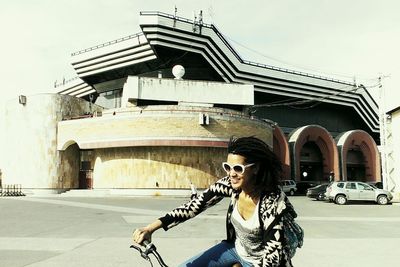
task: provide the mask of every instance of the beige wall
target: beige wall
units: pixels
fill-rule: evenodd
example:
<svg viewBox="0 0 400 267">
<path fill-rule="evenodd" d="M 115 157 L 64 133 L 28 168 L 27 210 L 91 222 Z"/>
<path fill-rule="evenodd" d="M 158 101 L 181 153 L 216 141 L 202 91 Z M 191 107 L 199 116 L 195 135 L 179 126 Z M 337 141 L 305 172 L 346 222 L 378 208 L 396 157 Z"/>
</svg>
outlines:
<svg viewBox="0 0 400 267">
<path fill-rule="evenodd" d="M 177 188 L 188 188 L 191 182 L 201 189 L 207 187 L 218 178 L 224 175 L 221 166 L 221 162 L 226 160 L 226 148 L 178 147 L 132 147 L 130 148 L 120 148 L 100 149 L 94 150 L 93 157 L 93 188 Z"/>
<path fill-rule="evenodd" d="M 65 165 L 65 161 L 57 149 L 57 122 L 66 117 L 72 117 L 82 115 L 89 110 L 89 103 L 83 100 L 74 97 L 55 94 L 39 94 L 37 95 L 27 96 L 27 101 L 25 105 L 19 104 L 18 99 L 14 99 L 7 102 L 5 110 L 4 137 L 6 141 L 2 150 L 3 156 L 5 160 L 3 170 L 3 184 L 21 184 L 23 188 L 51 189 L 58 188 L 62 188 L 70 184 L 63 184 L 64 177 L 70 177 L 71 168 Z"/>
<path fill-rule="evenodd" d="M 226 144 L 231 136 L 245 136 L 254 135 L 262 139 L 272 147 L 272 129 L 270 125 L 262 121 L 245 116 L 241 113 L 226 109 L 182 106 L 155 106 L 144 109 L 134 107 L 127 109 L 117 109 L 113 111 L 106 111 L 102 117 L 58 122 L 58 148 L 68 150 L 72 144 L 77 144 L 84 151 L 92 151 L 84 154 L 90 162 L 93 169 L 93 188 L 167 188 L 188 188 L 191 182 L 200 188 L 204 188 L 223 175 L 221 163 L 226 160 Z M 198 116 L 201 111 L 210 115 L 210 125 L 199 125 Z M 72 184 L 75 177 L 65 177 Z"/>
<path fill-rule="evenodd" d="M 99 148 L 164 145 L 170 145 L 175 144 L 184 145 L 189 142 L 198 142 L 200 146 L 208 146 L 200 143 L 226 141 L 233 135 L 239 136 L 248 135 L 254 135 L 262 139 L 272 147 L 272 129 L 267 123 L 244 116 L 240 113 L 225 109 L 197 107 L 175 106 L 154 106 L 143 109 L 139 108 L 119 109 L 112 112 L 113 115 L 106 113 L 101 117 L 77 120 L 63 121 L 58 124 L 58 149 L 63 150 L 73 143 L 77 143 L 81 149 L 95 149 Z M 210 125 L 199 125 L 199 113 L 205 113 L 209 114 L 210 120 Z"/>
</svg>

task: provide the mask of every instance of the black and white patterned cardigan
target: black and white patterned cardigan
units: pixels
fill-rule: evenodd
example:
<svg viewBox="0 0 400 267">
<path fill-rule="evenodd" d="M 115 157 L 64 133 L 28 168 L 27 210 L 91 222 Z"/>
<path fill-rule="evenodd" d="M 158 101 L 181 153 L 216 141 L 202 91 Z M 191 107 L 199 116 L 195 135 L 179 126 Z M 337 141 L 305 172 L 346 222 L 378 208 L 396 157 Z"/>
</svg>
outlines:
<svg viewBox="0 0 400 267">
<path fill-rule="evenodd" d="M 281 213 L 289 211 L 296 217 L 293 207 L 288 200 L 286 196 L 283 192 L 275 193 L 263 194 L 260 200 L 259 211 L 260 224 L 264 231 L 264 250 L 265 252 L 263 257 L 256 266 L 269 267 L 288 267 L 292 266 L 291 261 L 287 259 L 286 255 L 283 251 L 283 235 Z M 197 197 L 166 214 L 164 217 L 159 218 L 162 223 L 162 227 L 167 230 L 199 214 L 203 211 L 219 202 L 225 197 L 231 197 L 231 201 L 228 209 L 226 221 L 227 235 L 227 241 L 232 242 L 235 240 L 235 233 L 234 228 L 231 222 L 231 217 L 234 205 L 238 198 L 240 192 L 233 189 L 230 182 L 229 177 L 224 177 L 213 184 Z"/>
</svg>

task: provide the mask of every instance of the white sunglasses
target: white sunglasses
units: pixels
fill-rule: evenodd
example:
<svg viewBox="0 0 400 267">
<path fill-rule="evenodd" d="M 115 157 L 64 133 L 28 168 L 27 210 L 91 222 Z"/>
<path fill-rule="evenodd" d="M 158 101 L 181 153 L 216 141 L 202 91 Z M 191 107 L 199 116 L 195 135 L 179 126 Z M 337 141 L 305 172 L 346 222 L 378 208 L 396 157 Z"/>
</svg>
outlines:
<svg viewBox="0 0 400 267">
<path fill-rule="evenodd" d="M 223 169 L 228 173 L 232 170 L 236 173 L 239 174 L 243 174 L 245 172 L 246 168 L 254 165 L 256 163 L 251 163 L 246 165 L 238 164 L 236 164 L 232 166 L 228 163 L 227 162 L 223 162 L 222 165 Z"/>
</svg>

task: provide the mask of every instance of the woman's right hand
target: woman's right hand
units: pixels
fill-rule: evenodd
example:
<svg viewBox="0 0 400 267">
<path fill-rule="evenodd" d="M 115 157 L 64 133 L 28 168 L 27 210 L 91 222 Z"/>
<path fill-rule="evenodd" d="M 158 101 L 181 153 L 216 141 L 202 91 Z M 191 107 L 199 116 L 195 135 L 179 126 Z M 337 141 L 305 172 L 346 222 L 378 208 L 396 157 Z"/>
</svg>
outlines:
<svg viewBox="0 0 400 267">
<path fill-rule="evenodd" d="M 133 234 L 133 241 L 138 244 L 140 244 L 144 241 L 142 240 L 149 240 L 147 241 L 151 242 L 151 237 L 152 233 L 147 227 L 143 227 L 143 228 L 136 229 Z"/>
<path fill-rule="evenodd" d="M 142 244 L 143 240 L 149 240 L 147 241 L 151 242 L 152 233 L 162 227 L 162 222 L 159 220 L 157 220 L 152 223 L 148 225 L 145 227 L 136 229 L 133 234 L 133 240 L 135 243 Z"/>
</svg>

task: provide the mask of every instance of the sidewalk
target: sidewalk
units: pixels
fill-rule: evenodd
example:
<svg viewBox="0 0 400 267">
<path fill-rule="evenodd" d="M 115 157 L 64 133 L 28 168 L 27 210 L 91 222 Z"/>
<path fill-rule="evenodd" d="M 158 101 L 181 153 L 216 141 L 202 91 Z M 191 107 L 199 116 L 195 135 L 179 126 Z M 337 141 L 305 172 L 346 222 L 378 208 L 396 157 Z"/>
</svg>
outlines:
<svg viewBox="0 0 400 267">
<path fill-rule="evenodd" d="M 136 252 L 129 248 L 131 240 L 130 236 L 134 229 L 145 225 L 187 199 L 180 197 L 128 197 L 124 196 L 110 197 L 66 197 L 54 196 L 45 197 L 0 198 L 0 208 L 2 215 L 0 222 L 0 266 L 14 267 L 71 266 L 150 266 Z M 400 220 L 400 207 L 395 205 L 382 206 L 374 205 L 352 205 L 340 206 L 330 203 L 313 201 L 304 197 L 290 197 L 292 202 L 299 214 L 298 221 L 305 231 L 305 240 L 303 248 L 299 249 L 293 261 L 296 267 L 351 266 L 372 267 L 386 265 L 396 266 L 398 262 L 397 249 L 400 242 L 400 234 L 398 227 Z M 227 199 L 198 217 L 175 227 L 166 232 L 162 230 L 156 232 L 152 240 L 169 266 L 176 266 L 184 260 L 225 238 L 225 212 L 229 200 Z"/>
</svg>

